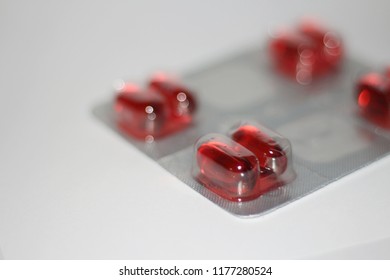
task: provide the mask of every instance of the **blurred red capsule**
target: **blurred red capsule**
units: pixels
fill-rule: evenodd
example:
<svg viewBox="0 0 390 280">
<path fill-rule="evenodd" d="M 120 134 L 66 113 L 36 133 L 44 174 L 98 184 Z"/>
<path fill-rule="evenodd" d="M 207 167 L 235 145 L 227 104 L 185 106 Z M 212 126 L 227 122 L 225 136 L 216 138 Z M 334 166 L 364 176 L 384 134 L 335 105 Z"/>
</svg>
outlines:
<svg viewBox="0 0 390 280">
<path fill-rule="evenodd" d="M 390 127 L 390 77 L 388 71 L 384 74 L 374 73 L 370 73 L 365 75 L 360 78 L 357 84 L 356 89 L 356 97 L 357 103 L 359 107 L 361 115 L 368 120 L 381 127 L 389 129 Z"/>
</svg>

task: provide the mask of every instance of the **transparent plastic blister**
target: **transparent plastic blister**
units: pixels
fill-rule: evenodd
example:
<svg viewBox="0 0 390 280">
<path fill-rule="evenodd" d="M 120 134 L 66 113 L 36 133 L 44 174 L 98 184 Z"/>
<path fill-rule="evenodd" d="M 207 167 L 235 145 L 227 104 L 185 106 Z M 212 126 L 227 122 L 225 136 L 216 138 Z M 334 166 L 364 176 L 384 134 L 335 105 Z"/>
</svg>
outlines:
<svg viewBox="0 0 390 280">
<path fill-rule="evenodd" d="M 227 134 L 221 134 L 213 133 L 205 135 L 196 142 L 193 154 L 192 175 L 200 184 L 222 197 L 229 200 L 237 202 L 242 202 L 252 200 L 269 191 L 290 182 L 296 177 L 292 167 L 292 159 L 291 146 L 288 140 L 260 125 L 253 122 L 243 122 L 233 127 Z"/>
<path fill-rule="evenodd" d="M 143 134 L 138 138 L 118 127 L 118 112 L 114 112 L 114 103 L 110 101 L 95 108 L 94 113 L 101 120 L 187 185 L 228 212 L 241 217 L 256 217 L 283 206 L 325 186 L 334 181 L 387 155 L 390 151 L 390 134 L 388 129 L 362 114 L 362 105 L 372 104 L 360 96 L 362 91 L 361 80 L 373 70 L 361 63 L 345 56 L 345 49 L 340 46 L 339 38 L 333 33 L 326 33 L 333 41 L 326 47 L 330 49 L 331 60 L 307 66 L 308 51 L 299 49 L 298 55 L 303 55 L 305 60 L 298 60 L 298 68 L 285 68 L 279 60 L 276 64 L 269 51 L 269 47 L 256 47 L 244 50 L 240 53 L 183 76 L 180 84 L 191 92 L 190 103 L 196 104 L 196 109 L 188 109 L 188 104 L 175 116 L 167 115 L 167 121 L 184 121 L 186 126 L 166 130 L 166 134 L 151 138 Z M 317 44 L 309 44 L 309 50 L 317 56 L 330 50 L 319 48 Z M 380 94 L 387 95 L 390 83 L 386 79 L 385 86 L 379 87 Z M 387 97 L 382 114 L 389 114 L 390 97 Z M 373 112 L 378 106 L 374 102 L 369 112 Z M 175 94 L 179 103 L 184 99 Z M 312 71 L 309 76 L 300 71 Z M 155 112 L 148 107 L 146 114 Z M 389 115 L 385 115 L 385 121 L 390 121 Z"/>
</svg>

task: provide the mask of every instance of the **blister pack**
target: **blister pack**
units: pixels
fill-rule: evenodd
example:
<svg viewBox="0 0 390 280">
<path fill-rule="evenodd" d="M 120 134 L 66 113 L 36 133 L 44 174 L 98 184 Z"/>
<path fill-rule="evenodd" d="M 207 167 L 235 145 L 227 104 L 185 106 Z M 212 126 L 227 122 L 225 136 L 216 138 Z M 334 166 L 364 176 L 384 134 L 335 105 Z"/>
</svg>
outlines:
<svg viewBox="0 0 390 280">
<path fill-rule="evenodd" d="M 291 28 L 278 31 L 269 40 L 266 45 L 247 49 L 235 55 L 183 76 L 181 80 L 162 73 L 156 74 L 143 86 L 125 82 L 118 83 L 114 99 L 95 108 L 95 115 L 101 120 L 187 185 L 232 214 L 242 217 L 255 217 L 276 209 L 321 188 L 342 177 L 387 155 L 390 151 L 390 71 L 374 71 L 363 64 L 350 58 L 339 35 L 312 21 L 305 21 Z"/>
</svg>

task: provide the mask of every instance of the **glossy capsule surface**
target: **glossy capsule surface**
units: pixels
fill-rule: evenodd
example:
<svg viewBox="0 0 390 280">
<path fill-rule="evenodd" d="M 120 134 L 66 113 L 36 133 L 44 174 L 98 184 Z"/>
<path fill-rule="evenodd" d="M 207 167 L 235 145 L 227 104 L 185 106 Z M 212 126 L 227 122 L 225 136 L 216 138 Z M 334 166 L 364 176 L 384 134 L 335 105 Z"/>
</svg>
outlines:
<svg viewBox="0 0 390 280">
<path fill-rule="evenodd" d="M 226 136 L 217 134 L 209 134 L 200 139 L 196 146 L 196 161 L 194 164 L 194 175 L 204 186 L 223 198 L 233 201 L 245 201 L 253 199 L 261 195 L 261 191 L 258 187 L 258 182 L 260 173 L 258 160 L 254 154 L 242 146 L 232 140 Z"/>
<path fill-rule="evenodd" d="M 160 73 L 153 76 L 150 82 L 149 87 L 161 93 L 165 97 L 169 104 L 170 112 L 170 117 L 175 121 L 187 122 L 191 122 L 193 114 L 195 111 L 197 106 L 195 97 L 191 90 L 187 88 L 175 79 L 171 78 L 166 75 Z"/>
<path fill-rule="evenodd" d="M 116 121 L 120 130 L 131 137 L 149 142 L 155 139 L 173 134 L 188 127 L 193 121 L 196 108 L 196 99 L 191 91 L 177 81 L 163 74 L 159 74 L 152 77 L 147 88 L 143 90 L 134 84 L 128 83 L 123 85 L 118 91 L 115 100 L 114 108 L 116 115 Z"/>
<path fill-rule="evenodd" d="M 356 89 L 356 100 L 360 110 L 361 115 L 368 120 L 373 123 L 381 127 L 389 129 L 390 127 L 390 75 L 386 74 L 385 75 L 378 73 L 373 72 L 365 75 L 360 78 L 357 84 Z"/>
<path fill-rule="evenodd" d="M 150 135 L 157 136 L 164 135 L 167 119 L 167 113 L 164 99 L 156 92 L 149 90 L 135 90 L 129 91 L 125 90 L 118 94 L 115 101 L 115 108 L 117 124 L 122 131 L 138 139 L 144 139 Z"/>
<path fill-rule="evenodd" d="M 343 47 L 341 39 L 335 32 L 329 31 L 312 21 L 304 21 L 297 28 L 290 30 L 285 30 L 281 32 L 270 41 L 269 48 L 271 57 L 277 70 L 295 79 L 299 84 L 307 84 L 311 83 L 313 79 L 333 71 L 341 62 L 343 55 Z"/>
<path fill-rule="evenodd" d="M 280 175 L 286 171 L 288 163 L 288 159 L 286 151 L 271 137 L 257 127 L 253 125 L 249 124 L 244 124 L 232 132 L 231 135 L 232 140 L 242 145 L 255 154 L 259 162 L 262 173 L 267 174 L 273 174 Z"/>
</svg>

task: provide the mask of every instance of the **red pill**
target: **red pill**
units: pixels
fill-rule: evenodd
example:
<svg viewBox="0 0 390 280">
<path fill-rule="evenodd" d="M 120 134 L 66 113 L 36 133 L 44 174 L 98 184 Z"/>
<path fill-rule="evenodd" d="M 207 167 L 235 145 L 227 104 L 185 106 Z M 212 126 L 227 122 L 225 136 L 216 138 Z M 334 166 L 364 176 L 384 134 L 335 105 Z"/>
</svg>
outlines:
<svg viewBox="0 0 390 280">
<path fill-rule="evenodd" d="M 329 69 L 337 66 L 340 62 L 342 58 L 343 54 L 343 46 L 340 37 L 335 32 L 326 30 L 315 21 L 305 21 L 301 23 L 299 29 L 300 33 L 304 34 L 310 38 L 315 41 L 318 48 L 320 50 L 318 60 L 319 68 L 323 68 L 319 72 L 320 74 L 323 70 L 325 72 Z"/>
<path fill-rule="evenodd" d="M 246 201 L 254 199 L 267 192 L 275 188 L 290 182 L 294 179 L 296 175 L 292 167 L 292 158 L 291 145 L 289 141 L 276 133 L 254 122 L 244 122 L 232 130 L 228 137 L 223 135 L 215 134 L 210 134 L 203 137 L 196 143 L 193 167 L 193 176 L 204 186 L 222 197 L 232 201 Z"/>
<path fill-rule="evenodd" d="M 376 73 L 369 73 L 360 78 L 357 85 L 357 103 L 360 109 L 362 116 L 374 123 L 382 127 L 386 128 L 390 128 L 390 77 L 386 74 L 384 75 Z"/>
<path fill-rule="evenodd" d="M 136 90 L 136 87 L 132 87 L 127 85 L 124 90 L 120 92 L 116 98 L 115 105 L 115 109 L 117 117 L 117 123 L 120 129 L 126 133 L 138 139 L 147 139 L 151 137 L 160 136 L 164 135 L 166 132 L 167 113 L 165 107 L 165 103 L 164 98 L 154 91 L 148 90 L 144 91 Z"/>
<path fill-rule="evenodd" d="M 256 126 L 249 124 L 244 124 L 239 127 L 232 132 L 231 135 L 232 140 L 242 145 L 255 154 L 259 161 L 261 171 L 265 174 L 275 174 L 279 176 L 285 172 L 287 168 L 288 162 L 288 150 L 284 150 L 278 143 L 275 139 L 272 138 Z"/>
<path fill-rule="evenodd" d="M 310 79 L 313 71 L 313 66 L 315 62 L 318 55 L 318 51 L 313 41 L 299 33 L 283 33 L 273 40 L 270 45 L 270 49 L 271 55 L 278 70 L 286 74 L 295 78 L 298 74 L 302 75 L 302 71 L 306 72 Z"/>
<path fill-rule="evenodd" d="M 215 134 L 209 134 L 200 139 L 197 143 L 195 149 L 196 154 L 193 172 L 195 177 L 207 188 L 218 195 L 226 199 L 233 201 L 245 201 L 253 199 L 261 195 L 261 189 L 259 188 L 258 181 L 260 174 L 259 164 L 255 155 L 247 149 L 223 135 Z"/>
<path fill-rule="evenodd" d="M 317 23 L 306 21 L 301 24 L 298 28 L 292 31 L 286 31 L 282 32 L 277 36 L 271 40 L 269 47 L 271 56 L 277 69 L 281 72 L 296 79 L 300 84 L 309 84 L 313 78 L 326 74 L 339 65 L 343 55 L 343 49 L 341 40 L 334 32 L 330 32 L 321 27 Z"/>
<path fill-rule="evenodd" d="M 115 109 L 117 117 L 117 124 L 121 130 L 132 137 L 150 142 L 157 138 L 169 135 L 188 127 L 193 121 L 193 116 L 196 109 L 195 99 L 192 92 L 176 81 L 163 74 L 159 74 L 154 76 L 151 80 L 148 89 L 142 90 L 136 85 L 132 84 L 122 84 L 115 101 Z"/>
<path fill-rule="evenodd" d="M 150 84 L 150 88 L 160 92 L 168 100 L 171 111 L 171 117 L 177 121 L 187 122 L 191 122 L 193 114 L 196 108 L 196 104 L 195 99 L 193 93 L 189 89 L 182 85 L 176 80 L 162 73 L 159 73 L 154 75 L 151 79 Z"/>
</svg>

